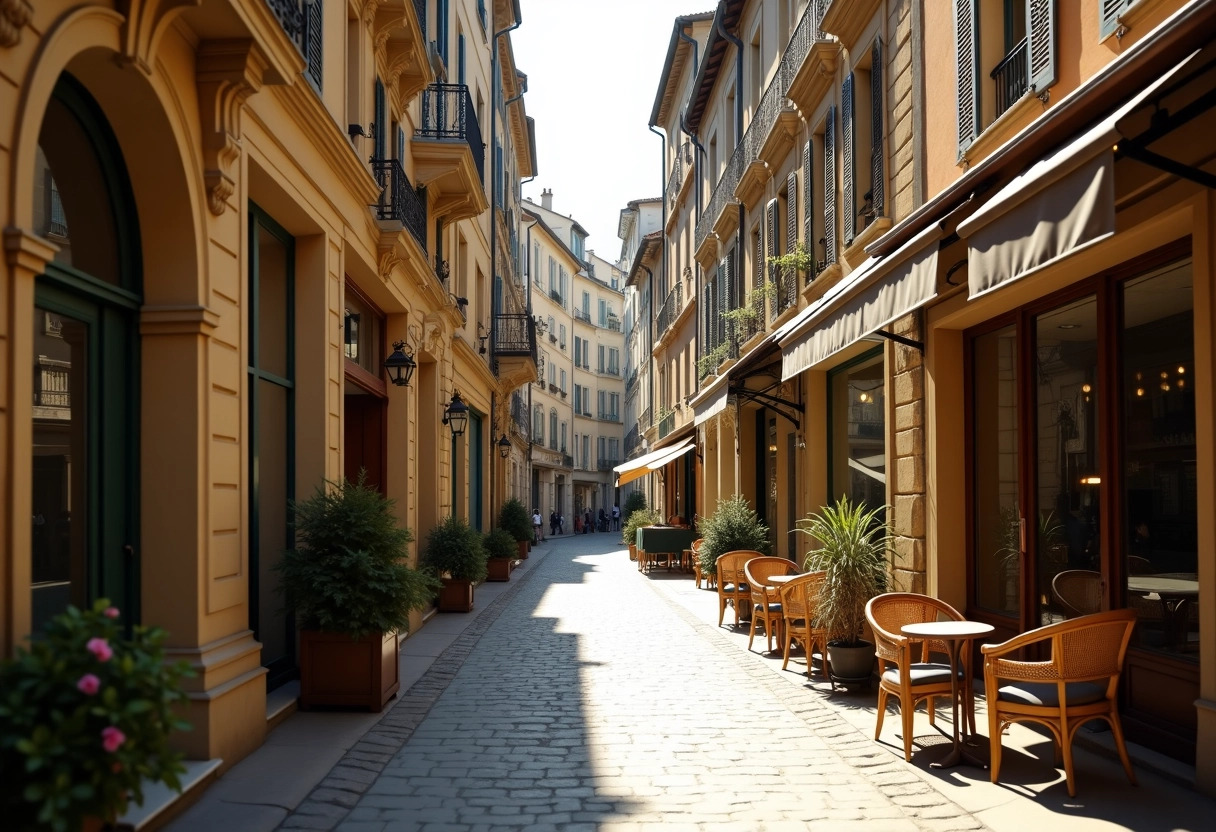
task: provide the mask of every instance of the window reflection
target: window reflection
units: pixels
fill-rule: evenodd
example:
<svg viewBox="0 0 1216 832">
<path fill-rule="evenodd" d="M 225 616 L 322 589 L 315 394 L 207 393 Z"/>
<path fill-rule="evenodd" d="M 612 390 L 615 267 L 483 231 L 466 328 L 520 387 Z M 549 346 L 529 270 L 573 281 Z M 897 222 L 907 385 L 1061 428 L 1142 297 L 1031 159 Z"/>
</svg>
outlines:
<svg viewBox="0 0 1216 832">
<path fill-rule="evenodd" d="M 876 508 L 885 505 L 886 476 L 885 469 L 885 406 L 883 357 L 879 354 L 871 359 L 833 374 L 831 382 L 832 422 L 832 500 L 844 494 L 852 501 Z"/>
</svg>

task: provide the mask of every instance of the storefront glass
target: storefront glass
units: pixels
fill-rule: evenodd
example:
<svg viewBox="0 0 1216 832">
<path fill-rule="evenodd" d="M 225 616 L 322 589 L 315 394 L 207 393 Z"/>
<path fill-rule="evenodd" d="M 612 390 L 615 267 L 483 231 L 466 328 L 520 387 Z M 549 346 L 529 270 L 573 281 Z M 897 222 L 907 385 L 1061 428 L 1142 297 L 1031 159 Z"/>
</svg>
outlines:
<svg viewBox="0 0 1216 832">
<path fill-rule="evenodd" d="M 864 356 L 858 361 L 834 371 L 830 376 L 831 412 L 831 436 L 830 499 L 834 501 L 842 496 L 875 509 L 886 503 L 884 365 L 880 349 Z"/>
</svg>

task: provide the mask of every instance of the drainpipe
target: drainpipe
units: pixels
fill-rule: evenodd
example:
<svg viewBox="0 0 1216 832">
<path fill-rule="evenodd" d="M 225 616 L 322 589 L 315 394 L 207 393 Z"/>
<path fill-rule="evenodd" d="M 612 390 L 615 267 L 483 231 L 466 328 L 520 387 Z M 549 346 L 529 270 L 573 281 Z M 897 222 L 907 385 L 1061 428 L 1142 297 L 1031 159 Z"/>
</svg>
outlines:
<svg viewBox="0 0 1216 832">
<path fill-rule="evenodd" d="M 740 39 L 728 32 L 719 17 L 715 21 L 718 33 L 736 48 L 736 103 L 735 128 L 736 148 L 732 148 L 732 157 L 735 149 L 743 142 L 743 45 Z M 741 241 L 744 227 L 745 215 L 744 205 L 741 201 L 738 205 L 738 234 Z"/>
<path fill-rule="evenodd" d="M 649 379 L 649 396 L 652 421 L 658 410 L 654 407 L 655 401 L 655 372 L 653 364 L 653 332 L 654 310 L 654 294 L 653 289 L 654 285 L 653 272 L 644 264 L 639 264 L 647 272 L 650 295 L 648 303 L 648 318 L 646 334 L 648 346 L 647 351 L 647 361 L 650 368 L 648 373 Z"/>
</svg>

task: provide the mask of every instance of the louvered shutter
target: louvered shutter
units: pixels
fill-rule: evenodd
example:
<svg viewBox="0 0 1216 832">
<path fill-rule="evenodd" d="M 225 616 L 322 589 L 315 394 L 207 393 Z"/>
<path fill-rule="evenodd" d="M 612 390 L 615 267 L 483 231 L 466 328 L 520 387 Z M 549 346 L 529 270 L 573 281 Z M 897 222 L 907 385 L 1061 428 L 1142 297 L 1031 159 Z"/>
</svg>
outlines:
<svg viewBox="0 0 1216 832">
<path fill-rule="evenodd" d="M 871 102 L 872 106 L 871 123 L 872 127 L 871 146 L 871 181 L 872 211 L 874 217 L 884 216 L 885 175 L 884 162 L 884 108 L 883 65 L 882 45 L 880 40 L 876 39 L 872 49 L 871 76 Z"/>
<path fill-rule="evenodd" d="M 1056 82 L 1056 47 L 1055 40 L 1056 0 L 1028 0 L 1027 7 L 1028 72 L 1030 88 L 1041 94 Z"/>
<path fill-rule="evenodd" d="M 842 189 L 841 202 L 844 247 L 851 245 L 856 234 L 857 204 L 855 189 L 856 148 L 854 76 L 851 72 L 844 80 L 842 87 L 841 116 Z"/>
<path fill-rule="evenodd" d="M 377 159 L 385 159 L 385 144 L 386 136 L 385 121 L 386 117 L 385 92 L 384 86 L 380 79 L 376 78 L 374 88 L 373 156 Z"/>
<path fill-rule="evenodd" d="M 766 239 L 766 256 L 765 261 L 768 266 L 768 279 L 769 283 L 777 284 L 775 292 L 770 295 L 773 299 L 769 304 L 769 320 L 775 318 L 778 306 L 776 299 L 780 292 L 780 278 L 779 269 L 770 263 L 769 258 L 777 256 L 779 249 L 779 242 L 778 238 L 779 230 L 779 204 L 777 199 L 771 199 L 767 206 L 766 211 L 765 233 Z"/>
<path fill-rule="evenodd" d="M 825 173 L 824 192 L 825 248 L 825 265 L 837 262 L 836 160 L 835 123 L 835 105 L 829 107 L 824 136 L 824 169 Z"/>
<path fill-rule="evenodd" d="M 732 263 L 729 253 L 727 257 L 723 262 L 724 280 L 720 274 L 717 296 L 717 317 L 715 325 L 716 333 L 716 344 L 720 344 L 728 337 L 733 337 L 733 333 L 728 332 L 725 313 L 734 307 L 727 299 L 731 296 L 730 291 L 733 286 Z"/>
<path fill-rule="evenodd" d="M 1104 39 L 1115 32 L 1119 27 L 1119 16 L 1130 6 L 1131 0 L 1101 0 L 1099 9 L 1100 21 L 1100 38 Z"/>
<path fill-rule="evenodd" d="M 786 190 L 786 226 L 785 253 L 792 253 L 795 249 L 797 244 L 798 210 L 798 185 L 796 172 L 791 171 L 787 177 Z M 779 308 L 783 310 L 793 305 L 797 282 L 797 270 L 791 266 L 786 268 L 781 276 L 781 282 L 779 302 Z"/>
<path fill-rule="evenodd" d="M 954 0 L 955 14 L 957 93 L 957 123 L 958 155 L 960 159 L 978 135 L 980 114 L 979 94 L 978 18 L 976 0 Z"/>
<path fill-rule="evenodd" d="M 322 85 L 323 33 L 323 5 L 322 0 L 313 0 L 312 4 L 305 4 L 303 9 L 305 18 L 305 56 L 307 64 L 307 74 L 319 91 Z"/>
<path fill-rule="evenodd" d="M 397 133 L 397 159 L 404 167 L 405 161 L 405 130 L 399 126 Z"/>
<path fill-rule="evenodd" d="M 811 255 L 811 266 L 806 275 L 807 282 L 811 280 L 817 271 L 817 242 L 814 237 L 813 162 L 813 141 L 809 141 L 804 145 L 803 156 L 803 185 L 804 241 L 807 249 Z"/>
</svg>

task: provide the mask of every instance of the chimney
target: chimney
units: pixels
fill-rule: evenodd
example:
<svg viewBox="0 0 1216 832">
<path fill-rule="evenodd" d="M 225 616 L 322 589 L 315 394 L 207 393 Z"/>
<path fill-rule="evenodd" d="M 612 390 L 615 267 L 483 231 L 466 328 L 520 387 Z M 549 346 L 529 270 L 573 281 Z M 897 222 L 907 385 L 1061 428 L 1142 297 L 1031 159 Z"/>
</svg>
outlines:
<svg viewBox="0 0 1216 832">
<path fill-rule="evenodd" d="M 551 189 L 543 189 L 541 197 L 541 202 L 543 209 L 551 211 L 552 209 L 553 194 Z"/>
</svg>

